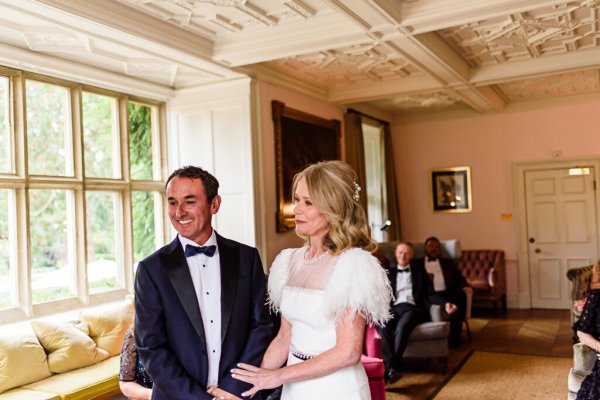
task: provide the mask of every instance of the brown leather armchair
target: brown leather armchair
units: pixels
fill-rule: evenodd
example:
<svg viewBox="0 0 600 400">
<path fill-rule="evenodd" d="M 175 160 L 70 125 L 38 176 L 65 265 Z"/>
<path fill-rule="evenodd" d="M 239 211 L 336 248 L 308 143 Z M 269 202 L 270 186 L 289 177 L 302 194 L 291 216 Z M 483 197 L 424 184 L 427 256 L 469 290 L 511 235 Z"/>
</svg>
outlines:
<svg viewBox="0 0 600 400">
<path fill-rule="evenodd" d="M 588 265 L 586 266 L 576 267 L 568 269 L 566 276 L 571 283 L 571 325 L 573 329 L 573 341 L 576 342 L 578 341 L 575 328 L 575 323 L 579 320 L 583 307 L 584 302 L 590 292 L 591 286 L 593 265 Z"/>
<path fill-rule="evenodd" d="M 493 304 L 494 315 L 497 315 L 498 301 L 506 310 L 506 288 L 505 255 L 503 250 L 463 250 L 457 264 L 459 269 L 469 284 L 473 289 L 473 301 L 491 301 Z"/>
</svg>

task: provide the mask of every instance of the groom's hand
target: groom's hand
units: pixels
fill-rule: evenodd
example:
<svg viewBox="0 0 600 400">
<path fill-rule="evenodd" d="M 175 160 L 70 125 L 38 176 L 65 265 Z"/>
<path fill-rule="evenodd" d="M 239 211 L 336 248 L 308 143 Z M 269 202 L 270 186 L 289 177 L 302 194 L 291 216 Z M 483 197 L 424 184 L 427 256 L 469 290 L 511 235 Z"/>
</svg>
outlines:
<svg viewBox="0 0 600 400">
<path fill-rule="evenodd" d="M 238 397 L 216 386 L 212 386 L 208 388 L 207 393 L 213 396 L 215 396 L 216 399 L 221 400 L 243 400 Z"/>
</svg>

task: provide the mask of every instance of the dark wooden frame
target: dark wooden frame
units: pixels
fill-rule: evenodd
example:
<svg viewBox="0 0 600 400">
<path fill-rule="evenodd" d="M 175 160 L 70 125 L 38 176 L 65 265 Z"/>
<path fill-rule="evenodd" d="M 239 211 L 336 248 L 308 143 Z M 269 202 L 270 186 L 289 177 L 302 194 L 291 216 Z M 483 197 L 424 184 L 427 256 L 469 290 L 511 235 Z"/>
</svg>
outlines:
<svg viewBox="0 0 600 400">
<path fill-rule="evenodd" d="M 320 161 L 340 159 L 341 153 L 341 121 L 333 119 L 329 120 L 287 107 L 283 102 L 272 100 L 272 116 L 274 125 L 275 141 L 277 209 L 276 216 L 276 232 L 285 232 L 295 227 L 292 197 L 292 185 L 294 175 L 310 164 Z"/>
<path fill-rule="evenodd" d="M 466 166 L 461 167 L 434 169 L 430 171 L 430 188 L 432 208 L 434 212 L 461 213 L 472 211 L 470 167 Z"/>
</svg>

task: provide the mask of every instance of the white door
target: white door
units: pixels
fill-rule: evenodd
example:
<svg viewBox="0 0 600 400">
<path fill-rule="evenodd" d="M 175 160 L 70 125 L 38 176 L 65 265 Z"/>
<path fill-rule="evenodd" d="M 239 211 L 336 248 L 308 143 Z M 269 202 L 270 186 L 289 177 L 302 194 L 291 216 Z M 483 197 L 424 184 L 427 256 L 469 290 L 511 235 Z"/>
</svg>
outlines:
<svg viewBox="0 0 600 400">
<path fill-rule="evenodd" d="M 569 268 L 591 264 L 598 256 L 598 247 L 594 168 L 566 168 L 532 171 L 525 171 L 527 215 L 528 252 L 530 269 L 531 303 L 533 308 L 570 309 L 569 285 L 565 273 Z"/>
</svg>

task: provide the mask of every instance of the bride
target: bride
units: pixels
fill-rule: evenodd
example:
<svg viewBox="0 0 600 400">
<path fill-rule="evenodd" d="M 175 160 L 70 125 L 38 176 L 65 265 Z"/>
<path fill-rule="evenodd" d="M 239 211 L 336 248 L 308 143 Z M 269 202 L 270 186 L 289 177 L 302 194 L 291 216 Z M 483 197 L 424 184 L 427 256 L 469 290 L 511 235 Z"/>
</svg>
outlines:
<svg viewBox="0 0 600 400">
<path fill-rule="evenodd" d="M 281 328 L 266 352 L 260 367 L 240 363 L 232 372 L 232 377 L 255 385 L 242 396 L 251 396 L 260 390 L 283 386 L 281 400 L 328 399 L 362 400 L 371 398 L 366 374 L 360 360 L 362 351 L 365 323 L 382 324 L 388 319 L 391 292 L 385 272 L 371 252 L 377 247 L 372 240 L 365 214 L 359 203 L 360 187 L 356 182 L 356 174 L 346 163 L 339 161 L 327 161 L 311 165 L 294 177 L 293 187 L 296 233 L 306 241 L 302 248 L 283 250 L 274 261 L 269 275 L 269 297 L 272 308 L 281 314 Z"/>
</svg>

